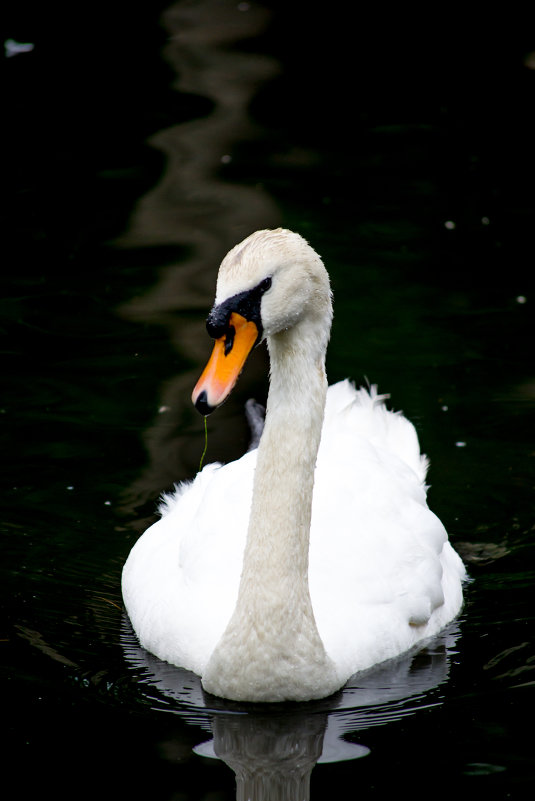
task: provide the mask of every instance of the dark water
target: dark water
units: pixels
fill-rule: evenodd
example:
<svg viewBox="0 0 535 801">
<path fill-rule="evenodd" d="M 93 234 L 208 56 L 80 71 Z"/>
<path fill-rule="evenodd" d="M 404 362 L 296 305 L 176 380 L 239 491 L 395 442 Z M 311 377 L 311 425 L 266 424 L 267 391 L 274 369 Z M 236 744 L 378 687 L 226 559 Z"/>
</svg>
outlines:
<svg viewBox="0 0 535 801">
<path fill-rule="evenodd" d="M 7 138 L 3 150 L 3 386 L 1 397 L 5 628 L 3 639 L 8 772 L 23 798 L 50 791 L 56 796 L 171 799 L 300 798 L 323 798 L 345 786 L 344 796 L 382 798 L 401 791 L 419 799 L 480 792 L 497 799 L 530 797 L 535 777 L 532 728 L 534 693 L 534 417 L 535 395 L 533 290 L 535 33 L 522 16 L 469 20 L 454 13 L 417 35 L 410 17 L 350 16 L 342 5 L 311 10 L 307 4 L 184 1 L 173 4 L 92 4 L 90 8 L 26 5 L 7 14 L 4 38 L 35 46 L 3 60 Z M 330 379 L 369 379 L 414 421 L 432 464 L 430 500 L 467 563 L 471 577 L 462 618 L 424 651 L 358 679 L 334 700 L 279 710 L 227 705 L 207 707 L 196 677 L 164 665 L 138 649 L 121 611 L 120 571 L 129 549 L 153 517 L 158 493 L 196 471 L 203 444 L 202 420 L 190 406 L 190 391 L 211 346 L 203 329 L 220 259 L 231 246 L 256 228 L 281 225 L 299 230 L 322 255 L 330 271 L 335 295 L 335 323 L 328 361 Z M 210 419 L 208 459 L 233 459 L 248 445 L 242 403 L 266 395 L 265 354 L 257 352 L 229 403 Z"/>
</svg>

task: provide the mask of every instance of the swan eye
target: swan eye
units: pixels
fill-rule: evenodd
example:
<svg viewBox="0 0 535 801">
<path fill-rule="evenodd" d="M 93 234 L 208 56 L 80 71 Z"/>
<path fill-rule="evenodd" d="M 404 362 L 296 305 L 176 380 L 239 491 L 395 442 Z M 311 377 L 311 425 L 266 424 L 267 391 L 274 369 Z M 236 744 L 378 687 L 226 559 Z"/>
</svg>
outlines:
<svg viewBox="0 0 535 801">
<path fill-rule="evenodd" d="M 272 279 L 270 275 L 269 277 L 265 278 L 259 285 L 259 289 L 263 292 L 265 292 L 270 289 L 270 288 L 272 284 Z"/>
<path fill-rule="evenodd" d="M 224 353 L 226 357 L 232 349 L 234 342 L 235 335 L 236 331 L 234 325 L 230 325 L 225 336 Z"/>
</svg>

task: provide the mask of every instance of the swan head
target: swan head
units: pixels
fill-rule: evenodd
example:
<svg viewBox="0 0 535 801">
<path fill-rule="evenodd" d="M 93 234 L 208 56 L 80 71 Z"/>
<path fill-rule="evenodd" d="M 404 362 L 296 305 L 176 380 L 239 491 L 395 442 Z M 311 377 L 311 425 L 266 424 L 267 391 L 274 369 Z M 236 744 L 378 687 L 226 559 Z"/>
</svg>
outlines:
<svg viewBox="0 0 535 801">
<path fill-rule="evenodd" d="M 207 331 L 215 341 L 212 355 L 192 394 L 192 402 L 203 415 L 209 414 L 227 398 L 235 384 L 251 350 L 264 339 L 284 338 L 291 332 L 298 332 L 301 341 L 309 341 L 322 353 L 326 349 L 332 318 L 331 290 L 327 272 L 320 257 L 299 234 L 281 228 L 255 232 L 231 250 L 222 261 L 218 275 L 215 302 L 207 321 Z"/>
</svg>

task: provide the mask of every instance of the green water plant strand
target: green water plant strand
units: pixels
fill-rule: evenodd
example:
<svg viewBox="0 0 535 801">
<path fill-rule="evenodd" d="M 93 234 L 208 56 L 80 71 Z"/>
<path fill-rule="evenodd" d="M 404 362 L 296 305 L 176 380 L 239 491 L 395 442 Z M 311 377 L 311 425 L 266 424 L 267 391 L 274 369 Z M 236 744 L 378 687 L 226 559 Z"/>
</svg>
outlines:
<svg viewBox="0 0 535 801">
<path fill-rule="evenodd" d="M 204 420 L 205 440 L 204 449 L 202 453 L 199 465 L 199 473 L 202 469 L 202 466 L 207 449 L 207 416 L 204 416 Z"/>
</svg>

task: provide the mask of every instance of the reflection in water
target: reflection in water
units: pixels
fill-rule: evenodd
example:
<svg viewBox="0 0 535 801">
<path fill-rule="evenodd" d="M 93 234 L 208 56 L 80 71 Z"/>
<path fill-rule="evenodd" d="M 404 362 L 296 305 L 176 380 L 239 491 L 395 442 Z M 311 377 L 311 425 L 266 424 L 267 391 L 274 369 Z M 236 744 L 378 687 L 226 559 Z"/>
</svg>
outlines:
<svg viewBox="0 0 535 801">
<path fill-rule="evenodd" d="M 268 22 L 268 11 L 253 4 L 238 4 L 229 0 L 202 0 L 193 4 L 183 0 L 172 5 L 163 15 L 163 23 L 170 35 L 163 55 L 177 73 L 176 89 L 183 93 L 199 95 L 214 103 L 210 115 L 161 130 L 148 141 L 167 156 L 166 169 L 158 184 L 138 202 L 127 231 L 115 243 L 118 248 L 176 247 L 188 255 L 163 270 L 157 282 L 145 295 L 128 300 L 119 310 L 121 315 L 137 321 L 166 325 L 173 346 L 195 366 L 168 381 L 160 390 L 159 413 L 144 437 L 150 464 L 125 498 L 126 509 L 151 499 L 173 482 L 191 476 L 199 462 L 198 439 L 191 446 L 189 425 L 195 426 L 196 435 L 200 430 L 200 418 L 190 410 L 190 394 L 209 349 L 203 321 L 213 297 L 215 278 L 221 259 L 233 245 L 258 228 L 275 227 L 281 222 L 275 204 L 260 188 L 231 184 L 219 179 L 218 172 L 231 157 L 235 144 L 260 135 L 248 116 L 248 106 L 258 87 L 278 72 L 277 62 L 263 55 L 235 52 L 228 45 L 258 35 Z M 216 452 L 219 437 L 232 438 L 224 411 L 209 443 Z M 175 314 L 187 312 L 203 313 L 197 322 Z M 254 365 L 249 381 L 255 380 Z"/>
<path fill-rule="evenodd" d="M 213 724 L 214 752 L 236 773 L 237 801 L 249 799 L 271 799 L 279 801 L 306 799 L 310 797 L 310 775 L 321 753 L 325 727 L 325 714 L 299 716 L 289 727 L 285 717 L 264 715 L 239 717 L 228 715 L 215 716 Z"/>
<path fill-rule="evenodd" d="M 197 754 L 223 760 L 236 774 L 237 798 L 272 799 L 309 799 L 310 776 L 315 763 L 357 759 L 369 753 L 368 747 L 347 741 L 348 734 L 388 723 L 440 703 L 440 694 L 435 690 L 448 680 L 450 661 L 460 631 L 454 623 L 422 650 L 355 677 L 338 693 L 329 698 L 304 704 L 266 705 L 239 704 L 205 694 L 197 675 L 162 662 L 140 647 L 125 615 L 123 623 L 122 646 L 128 663 L 138 674 L 140 691 L 147 695 L 154 709 L 175 713 L 188 723 L 211 731 L 213 739 L 194 748 Z"/>
</svg>

